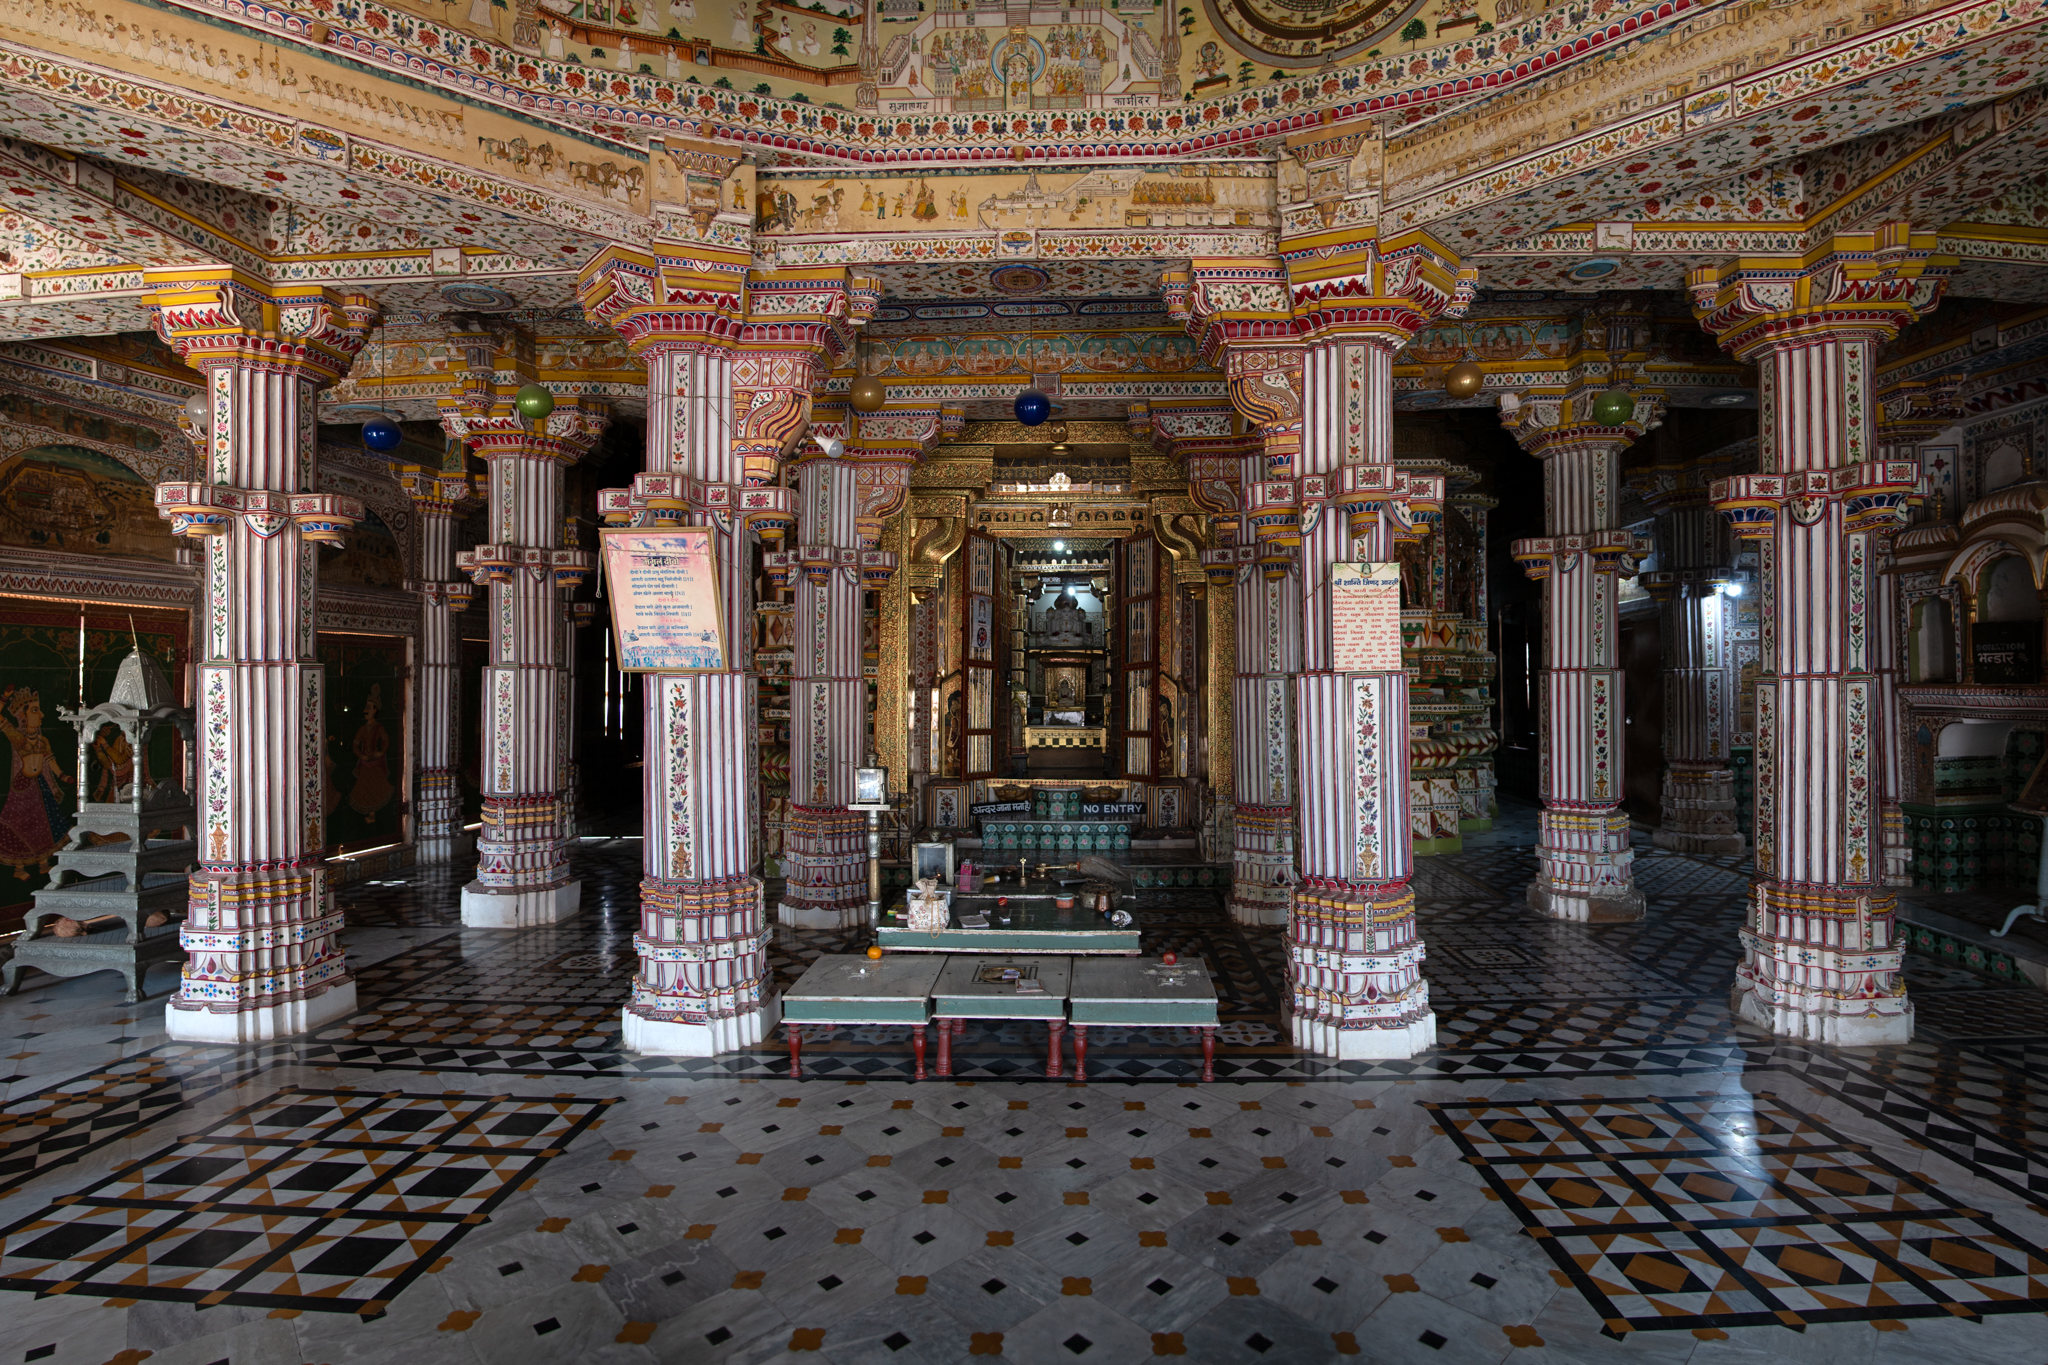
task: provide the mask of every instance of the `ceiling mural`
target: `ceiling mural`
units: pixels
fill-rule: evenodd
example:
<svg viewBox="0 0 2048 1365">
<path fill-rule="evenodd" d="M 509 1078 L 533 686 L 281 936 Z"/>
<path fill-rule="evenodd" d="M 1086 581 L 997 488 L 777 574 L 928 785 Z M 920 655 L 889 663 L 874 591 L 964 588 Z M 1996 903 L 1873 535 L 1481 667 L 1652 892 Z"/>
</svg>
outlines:
<svg viewBox="0 0 2048 1365">
<path fill-rule="evenodd" d="M 1470 40 L 1491 31 L 1492 0 L 1118 0 L 1018 14 L 977 0 L 807 0 L 545 0 L 515 8 L 474 1 L 467 6 L 419 5 L 416 11 L 435 22 L 433 47 L 447 49 L 451 31 L 495 41 L 534 58 L 534 79 L 601 83 L 604 74 L 624 72 L 727 91 L 849 109 L 857 105 L 863 46 L 874 49 L 874 103 L 886 114 L 989 114 L 1011 110 L 1151 109 L 1192 96 L 1222 95 L 1337 61 Z"/>
<path fill-rule="evenodd" d="M 881 279 L 886 300 L 992 300 L 1033 298 L 1041 296 L 1098 299 L 1125 298 L 1157 298 L 1164 261 L 1131 262 L 1050 263 L 1023 267 L 976 265 L 877 265 L 870 272 Z"/>
<path fill-rule="evenodd" d="M 900 376 L 922 378 L 949 375 L 1037 375 L 1060 373 L 1176 375 L 1203 368 L 1190 338 L 1178 330 L 1144 332 L 1066 332 L 913 336 L 867 342 L 860 348 L 859 371 L 878 377 Z"/>
</svg>

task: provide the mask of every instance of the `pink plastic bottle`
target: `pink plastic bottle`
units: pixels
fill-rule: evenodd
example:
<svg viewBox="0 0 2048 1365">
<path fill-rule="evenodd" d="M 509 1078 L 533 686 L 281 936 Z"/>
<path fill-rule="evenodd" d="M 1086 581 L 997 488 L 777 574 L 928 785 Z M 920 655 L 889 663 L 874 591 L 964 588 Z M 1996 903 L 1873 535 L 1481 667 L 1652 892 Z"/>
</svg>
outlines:
<svg viewBox="0 0 2048 1365">
<path fill-rule="evenodd" d="M 969 892 L 972 888 L 974 873 L 974 865 L 970 860 L 960 864 L 957 870 L 956 889 L 961 892 Z"/>
</svg>

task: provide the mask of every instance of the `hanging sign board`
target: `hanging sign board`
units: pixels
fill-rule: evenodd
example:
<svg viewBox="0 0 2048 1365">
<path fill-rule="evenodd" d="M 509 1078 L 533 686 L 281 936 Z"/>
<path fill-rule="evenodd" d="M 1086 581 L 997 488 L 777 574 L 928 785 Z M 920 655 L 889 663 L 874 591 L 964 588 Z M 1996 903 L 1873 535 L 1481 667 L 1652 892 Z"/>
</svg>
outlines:
<svg viewBox="0 0 2048 1365">
<path fill-rule="evenodd" d="M 601 531 L 606 590 L 611 604 L 618 667 L 622 672 L 671 673 L 727 671 L 731 669 L 724 634 L 713 530 L 707 526 L 657 529 L 614 529 Z"/>
<path fill-rule="evenodd" d="M 1400 593 L 1400 565 L 1396 561 L 1382 562 L 1338 563 L 1331 565 L 1333 670 L 1340 672 L 1391 672 L 1401 670 Z"/>
</svg>

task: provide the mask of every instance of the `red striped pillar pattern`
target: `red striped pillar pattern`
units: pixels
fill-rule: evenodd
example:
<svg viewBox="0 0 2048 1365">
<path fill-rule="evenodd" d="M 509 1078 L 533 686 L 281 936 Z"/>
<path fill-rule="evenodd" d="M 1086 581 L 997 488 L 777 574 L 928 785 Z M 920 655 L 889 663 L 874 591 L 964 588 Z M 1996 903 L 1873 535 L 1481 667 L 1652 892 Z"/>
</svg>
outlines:
<svg viewBox="0 0 2048 1365">
<path fill-rule="evenodd" d="M 1539 790 L 1543 805 L 1537 851 L 1538 871 L 1527 892 L 1530 906 L 1560 919 L 1622 922 L 1642 917 L 1644 897 L 1633 885 L 1629 817 L 1618 808 L 1624 792 L 1624 677 L 1618 653 L 1618 575 L 1629 573 L 1645 548 L 1632 533 L 1615 528 L 1620 452 L 1661 417 L 1661 399 L 1638 394 L 1634 413 L 1624 424 L 1605 427 L 1590 418 L 1594 390 L 1589 385 L 1557 394 L 1503 395 L 1501 419 L 1521 444 L 1544 463 L 1546 537 L 1516 541 L 1512 551 L 1530 577 L 1544 584 L 1545 651 L 1539 677 Z"/>
<path fill-rule="evenodd" d="M 174 1040 L 244 1044 L 314 1028 L 353 1012 L 356 988 L 337 934 L 343 922 L 327 891 L 323 852 L 324 667 L 314 660 L 318 542 L 336 543 L 364 513 L 354 500 L 306 492 L 317 485 L 314 403 L 317 390 L 346 374 L 377 318 L 374 302 L 313 287 L 292 292 L 224 266 L 147 272 L 148 304 L 158 334 L 205 377 L 211 410 L 200 442 L 203 480 L 158 485 L 155 502 L 175 534 L 201 539 L 206 547 L 196 630 L 198 865 L 189 875 L 189 909 L 179 940 L 189 956 L 178 991 L 166 1006 L 166 1030 Z"/>
<path fill-rule="evenodd" d="M 456 780 L 458 671 L 456 615 L 470 604 L 476 587 L 466 577 L 457 581 L 454 530 L 458 511 L 470 496 L 469 484 L 459 471 L 449 474 L 409 465 L 400 470 L 400 480 L 414 502 L 420 527 L 419 578 L 421 626 L 415 681 L 418 746 L 414 840 L 417 860 L 424 866 L 449 862 L 466 851 L 459 788 Z"/>
<path fill-rule="evenodd" d="M 778 1023 L 779 1007 L 767 968 L 762 882 L 754 875 L 759 811 L 757 700 L 751 665 L 755 537 L 780 542 L 796 525 L 793 491 L 775 484 L 778 463 L 804 434 L 815 376 L 851 347 L 851 326 L 871 311 L 878 291 L 838 270 L 797 271 L 787 280 L 750 279 L 745 248 L 661 245 L 649 251 L 613 245 L 586 266 L 578 287 L 587 316 L 618 331 L 647 367 L 647 467 L 630 488 L 601 493 L 600 514 L 613 526 L 700 525 L 710 527 L 717 561 L 727 668 L 716 672 L 646 676 L 644 869 L 636 950 L 641 964 L 622 1018 L 623 1046 L 644 1053 L 704 1056 L 759 1043 Z M 759 325 L 746 321 L 756 293 L 772 301 Z"/>
<path fill-rule="evenodd" d="M 1300 493 L 1301 671 L 1295 682 L 1300 879 L 1290 925 L 1293 1035 L 1297 1045 L 1338 1058 L 1407 1058 L 1435 1043 L 1436 1024 L 1420 969 L 1425 953 L 1416 927 L 1409 789 L 1408 677 L 1403 669 L 1340 673 L 1333 652 L 1331 570 L 1338 561 L 1393 561 L 1400 541 L 1418 539 L 1441 514 L 1443 489 L 1440 477 L 1403 474 L 1392 462 L 1392 360 L 1396 339 L 1352 336 L 1311 344 L 1306 351 Z"/>
<path fill-rule="evenodd" d="M 741 458 L 729 442 L 733 405 L 730 352 L 721 345 L 672 338 L 640 346 L 649 373 L 648 472 L 627 497 L 634 520 L 682 522 L 713 527 L 730 667 L 723 672 L 649 675 L 645 680 L 645 812 L 640 930 L 635 943 L 641 964 L 624 1017 L 624 1044 L 635 1051 L 707 1056 L 760 1042 L 775 1025 L 778 1007 L 769 984 L 761 882 L 754 876 L 758 747 L 756 683 L 747 671 L 752 610 L 753 532 L 731 496 L 744 485 Z M 760 489 L 763 503 L 793 522 L 793 502 L 787 489 Z"/>
<path fill-rule="evenodd" d="M 865 686 L 862 675 L 862 586 L 856 515 L 856 463 L 815 453 L 798 465 L 799 547 L 769 556 L 772 574 L 795 580 L 791 714 L 791 784 L 783 857 L 786 886 L 776 914 L 779 922 L 813 928 L 847 929 L 865 918 L 867 897 L 866 817 L 843 808 L 852 797 L 852 772 L 864 750 Z"/>
<path fill-rule="evenodd" d="M 1758 364 L 1762 403 L 1760 473 L 1717 481 L 1712 494 L 1739 536 L 1756 542 L 1761 563 L 1762 671 L 1757 687 L 1755 840 L 1758 876 L 1730 1004 L 1741 1016 L 1782 1036 L 1853 1045 L 1902 1043 L 1911 1037 L 1914 1013 L 1904 987 L 1894 891 L 1885 886 L 1881 824 L 1882 760 L 1878 656 L 1889 640 L 1877 622 L 1880 539 L 1902 526 L 1921 479 L 1917 462 L 1880 460 L 1875 438 L 1871 378 L 1875 348 L 1940 300 L 1947 274 L 1932 237 L 1894 224 L 1821 242 L 1807 258 L 1743 260 L 1693 271 L 1694 310 L 1727 350 Z"/>
<path fill-rule="evenodd" d="M 443 401 L 443 425 L 451 437 L 464 440 L 489 467 L 488 541 L 457 556 L 457 562 L 487 594 L 487 663 L 484 671 L 480 784 L 483 797 L 476 880 L 462 889 L 463 922 L 471 927 L 515 928 L 559 922 L 580 908 L 580 883 L 571 877 L 568 860 L 569 820 L 565 802 L 568 756 L 563 740 L 569 702 L 567 659 L 570 625 L 564 590 L 586 580 L 594 565 L 592 553 L 563 546 L 564 469 L 592 448 L 608 419 L 602 404 L 565 402 L 538 423 L 519 415 L 509 391 Z"/>
<path fill-rule="evenodd" d="M 1294 771 L 1297 735 L 1293 679 L 1301 663 L 1300 578 L 1298 564 L 1278 541 L 1254 541 L 1247 533 L 1244 542 L 1215 554 L 1234 553 L 1236 674 L 1233 679 L 1234 834 L 1231 914 L 1241 924 L 1286 925 L 1295 880 L 1296 822 Z M 1278 449 L 1266 448 L 1241 460 L 1241 488 L 1257 488 L 1278 460 L 1283 475 L 1289 470 L 1299 438 L 1299 421 L 1283 423 Z"/>
<path fill-rule="evenodd" d="M 1734 775 L 1730 765 L 1730 743 L 1736 687 L 1730 632 L 1734 616 L 1732 600 L 1723 595 L 1720 582 L 1700 573 L 1674 585 L 1665 609 L 1664 748 L 1667 764 L 1661 798 L 1661 824 L 1652 837 L 1656 846 L 1689 853 L 1740 854 L 1746 843 L 1736 823 Z"/>
</svg>

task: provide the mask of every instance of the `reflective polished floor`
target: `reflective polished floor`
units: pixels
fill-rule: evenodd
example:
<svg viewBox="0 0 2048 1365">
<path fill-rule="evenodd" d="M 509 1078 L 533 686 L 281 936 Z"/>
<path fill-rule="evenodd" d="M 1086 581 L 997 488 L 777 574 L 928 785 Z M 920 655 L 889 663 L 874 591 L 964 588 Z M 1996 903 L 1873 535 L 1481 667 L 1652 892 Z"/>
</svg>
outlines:
<svg viewBox="0 0 2048 1365">
<path fill-rule="evenodd" d="M 1920 1036 L 1904 1048 L 1833 1050 L 1774 1040 L 1733 1022 L 1725 1006 L 1745 885 L 1739 860 L 1695 860 L 1637 846 L 1649 917 L 1622 927 L 1550 923 L 1525 908 L 1533 814 L 1522 808 L 1460 855 L 1424 861 L 1417 881 L 1441 1046 L 1407 1063 L 1334 1063 L 1296 1054 L 1285 1041 L 1281 937 L 1232 925 L 1216 888 L 1151 889 L 1137 905 L 1149 946 L 1203 955 L 1224 999 L 1216 1082 L 1202 1085 L 1196 1039 L 1173 1030 L 1091 1030 L 1087 1081 L 1044 1079 L 1038 1026 L 991 1026 L 962 1039 L 951 1080 L 913 1082 L 905 1030 L 845 1030 L 805 1042 L 805 1080 L 791 1081 L 783 1041 L 719 1060 L 645 1059 L 618 1052 L 618 1006 L 630 981 L 637 840 L 585 840 L 583 915 L 550 930 L 464 931 L 456 907 L 465 871 L 430 870 L 344 889 L 361 1010 L 312 1036 L 240 1049 L 169 1043 L 161 1030 L 166 971 L 141 1006 L 122 1006 L 118 977 L 34 978 L 1 1006 L 0 1361 L 220 1365 L 544 1361 L 1384 1361 L 2048 1361 L 2048 994 L 1909 957 Z M 779 929 L 774 963 L 786 982 L 814 955 L 859 941 Z"/>
</svg>

